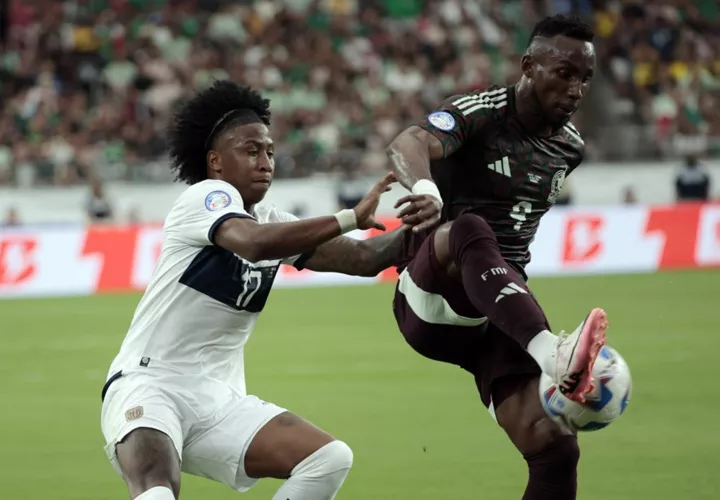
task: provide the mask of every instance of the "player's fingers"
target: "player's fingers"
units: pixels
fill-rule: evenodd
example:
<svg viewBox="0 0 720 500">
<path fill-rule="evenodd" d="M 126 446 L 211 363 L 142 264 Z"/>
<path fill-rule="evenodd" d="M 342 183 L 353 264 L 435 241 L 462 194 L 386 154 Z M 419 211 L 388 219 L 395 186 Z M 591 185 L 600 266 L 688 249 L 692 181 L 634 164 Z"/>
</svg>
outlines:
<svg viewBox="0 0 720 500">
<path fill-rule="evenodd" d="M 428 209 L 420 210 L 417 214 L 412 215 L 409 221 L 414 226 L 420 226 L 420 230 L 425 229 L 432 225 L 437 218 L 438 218 L 435 213 Z"/>
<path fill-rule="evenodd" d="M 384 231 L 386 230 L 386 226 L 382 223 L 378 221 L 374 221 L 374 225 L 373 226 L 374 228 L 379 230 Z"/>
<path fill-rule="evenodd" d="M 402 218 L 415 213 L 419 211 L 421 209 L 415 203 L 411 203 L 407 205 L 397 214 L 397 218 Z"/>
<path fill-rule="evenodd" d="M 414 226 L 420 224 L 426 219 L 423 217 L 421 212 L 418 212 L 404 217 L 401 219 L 403 223 L 410 226 Z"/>
<path fill-rule="evenodd" d="M 398 208 L 403 205 L 410 202 L 416 201 L 419 197 L 416 195 L 406 195 L 397 200 L 396 205 L 395 203 L 394 208 Z"/>
<path fill-rule="evenodd" d="M 412 212 L 416 212 L 425 211 L 429 214 L 433 212 L 432 211 L 434 206 L 433 201 L 426 198 L 421 197 L 420 199 L 412 202 L 409 206 L 413 207 Z"/>
<path fill-rule="evenodd" d="M 437 215 L 432 217 L 413 227 L 413 231 L 418 232 L 424 231 L 429 229 L 436 225 L 439 219 L 439 215 Z"/>
<path fill-rule="evenodd" d="M 398 218 L 404 218 L 409 216 L 414 217 L 419 217 L 419 220 L 424 220 L 425 216 L 423 216 L 423 211 L 426 209 L 417 203 L 413 203 L 407 206 L 406 206 L 404 210 L 398 215 Z"/>
<path fill-rule="evenodd" d="M 387 187 L 389 187 L 392 183 L 396 182 L 396 178 L 394 173 L 391 172 L 387 174 L 375 185 L 374 190 L 380 193 L 385 192 Z"/>
</svg>

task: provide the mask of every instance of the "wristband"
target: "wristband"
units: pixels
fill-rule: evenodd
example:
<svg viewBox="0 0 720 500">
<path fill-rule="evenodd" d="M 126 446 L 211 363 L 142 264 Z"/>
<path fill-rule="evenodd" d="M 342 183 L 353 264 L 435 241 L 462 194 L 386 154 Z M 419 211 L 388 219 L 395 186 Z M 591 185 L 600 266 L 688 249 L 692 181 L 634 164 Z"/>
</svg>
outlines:
<svg viewBox="0 0 720 500">
<path fill-rule="evenodd" d="M 415 195 L 427 195 L 431 196 L 435 198 L 442 204 L 442 198 L 439 191 L 438 187 L 435 183 L 428 179 L 422 179 L 413 184 L 411 192 Z"/>
<path fill-rule="evenodd" d="M 334 214 L 334 216 L 339 224 L 341 229 L 341 234 L 357 229 L 357 219 L 355 211 L 351 209 L 344 209 Z"/>
</svg>

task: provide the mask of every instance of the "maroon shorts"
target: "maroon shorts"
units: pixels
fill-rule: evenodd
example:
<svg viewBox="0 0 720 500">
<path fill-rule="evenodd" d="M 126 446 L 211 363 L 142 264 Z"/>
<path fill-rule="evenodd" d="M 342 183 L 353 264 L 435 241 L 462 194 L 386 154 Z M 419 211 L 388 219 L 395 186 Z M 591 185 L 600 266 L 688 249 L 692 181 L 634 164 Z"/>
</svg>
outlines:
<svg viewBox="0 0 720 500">
<path fill-rule="evenodd" d="M 401 277 L 396 288 L 393 304 L 394 314 L 399 328 L 409 345 L 419 353 L 427 358 L 457 365 L 474 375 L 483 403 L 489 407 L 491 402 L 495 408 L 516 389 L 521 388 L 529 377 L 540 376 L 541 370 L 532 357 L 512 339 L 489 322 L 477 325 L 483 315 L 468 301 L 461 283 L 449 278 L 434 256 L 433 235 L 421 240 L 415 238 L 415 248 L 406 248 L 410 253 L 411 259 L 404 271 L 409 276 Z M 497 384 L 503 378 L 503 384 Z"/>
</svg>

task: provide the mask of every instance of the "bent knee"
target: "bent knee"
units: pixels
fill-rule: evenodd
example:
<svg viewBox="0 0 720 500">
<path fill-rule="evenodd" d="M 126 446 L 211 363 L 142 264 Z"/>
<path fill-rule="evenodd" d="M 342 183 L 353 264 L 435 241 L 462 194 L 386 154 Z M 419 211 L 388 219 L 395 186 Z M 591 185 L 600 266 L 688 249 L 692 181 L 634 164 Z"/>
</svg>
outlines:
<svg viewBox="0 0 720 500">
<path fill-rule="evenodd" d="M 470 213 L 464 213 L 456 218 L 452 223 L 451 229 L 453 233 L 461 233 L 470 235 L 490 237 L 495 240 L 495 233 L 485 219 L 478 215 Z"/>
<path fill-rule="evenodd" d="M 333 475 L 339 472 L 345 471 L 349 471 L 353 464 L 354 456 L 352 450 L 345 442 L 336 440 L 321 447 L 300 463 L 293 469 L 292 474 L 294 476 L 323 477 Z"/>
<path fill-rule="evenodd" d="M 474 214 L 467 213 L 461 215 L 451 222 L 438 229 L 441 244 L 436 244 L 435 249 L 438 256 L 443 252 L 453 261 L 457 260 L 458 256 L 462 254 L 467 247 L 480 245 L 490 248 L 497 247 L 497 238 L 493 230 L 484 218 Z"/>
<path fill-rule="evenodd" d="M 315 453 L 321 455 L 320 460 L 325 464 L 322 468 L 325 474 L 331 474 L 338 471 L 348 470 L 352 467 L 354 460 L 354 454 L 351 448 L 344 441 L 335 440 L 321 448 Z"/>
</svg>

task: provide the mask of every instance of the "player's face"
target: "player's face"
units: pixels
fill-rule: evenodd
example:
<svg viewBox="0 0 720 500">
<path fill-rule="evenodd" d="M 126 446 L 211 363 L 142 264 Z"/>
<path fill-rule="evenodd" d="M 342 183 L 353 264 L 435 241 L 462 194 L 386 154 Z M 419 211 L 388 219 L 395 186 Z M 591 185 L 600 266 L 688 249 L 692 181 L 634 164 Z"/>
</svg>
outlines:
<svg viewBox="0 0 720 500">
<path fill-rule="evenodd" d="M 234 126 L 220 136 L 216 145 L 216 154 L 209 157 L 210 168 L 215 173 L 216 177 L 232 184 L 240 193 L 247 208 L 263 200 L 272 182 L 274 174 L 274 145 L 267 126 L 261 123 Z"/>
<path fill-rule="evenodd" d="M 595 71 L 595 51 L 592 43 L 561 36 L 543 41 L 544 47 L 532 60 L 531 72 L 535 95 L 545 117 L 551 125 L 561 126 L 568 122 L 581 103 L 588 90 Z"/>
</svg>

